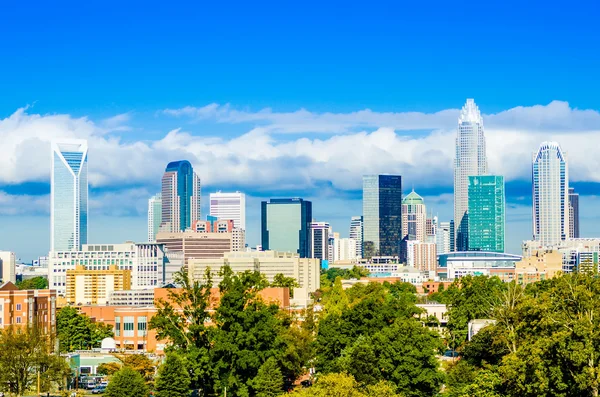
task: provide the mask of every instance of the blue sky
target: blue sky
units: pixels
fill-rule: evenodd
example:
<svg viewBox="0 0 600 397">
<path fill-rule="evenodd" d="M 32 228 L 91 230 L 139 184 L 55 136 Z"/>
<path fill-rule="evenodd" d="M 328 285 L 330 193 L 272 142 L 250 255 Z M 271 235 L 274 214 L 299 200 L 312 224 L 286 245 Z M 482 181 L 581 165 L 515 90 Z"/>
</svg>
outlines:
<svg viewBox="0 0 600 397">
<path fill-rule="evenodd" d="M 600 37 L 596 19 L 600 5 L 591 1 L 556 5 L 546 2 L 279 2 L 118 2 L 31 2 L 23 5 L 16 2 L 0 5 L 0 146 L 0 249 L 14 250 L 26 261 L 45 252 L 49 245 L 48 187 L 50 163 L 48 140 L 60 137 L 82 137 L 90 140 L 91 217 L 89 235 L 95 241 L 145 238 L 145 200 L 158 189 L 160 174 L 168 161 L 188 157 L 202 176 L 206 194 L 217 189 L 238 189 L 248 193 L 249 243 L 258 243 L 259 200 L 266 197 L 291 195 L 312 198 L 317 219 L 329 221 L 344 235 L 351 215 L 360 214 L 360 175 L 375 172 L 402 173 L 407 191 L 413 186 L 424 195 L 431 210 L 445 220 L 452 215 L 452 140 L 459 109 L 467 97 L 473 97 L 484 114 L 491 170 L 507 178 L 507 247 L 517 253 L 520 241 L 530 235 L 529 153 L 543 140 L 556 139 L 569 153 L 572 182 L 582 194 L 582 232 L 588 236 L 598 235 L 595 228 L 600 212 L 596 210 L 599 175 L 594 148 L 600 140 L 600 50 Z"/>
</svg>

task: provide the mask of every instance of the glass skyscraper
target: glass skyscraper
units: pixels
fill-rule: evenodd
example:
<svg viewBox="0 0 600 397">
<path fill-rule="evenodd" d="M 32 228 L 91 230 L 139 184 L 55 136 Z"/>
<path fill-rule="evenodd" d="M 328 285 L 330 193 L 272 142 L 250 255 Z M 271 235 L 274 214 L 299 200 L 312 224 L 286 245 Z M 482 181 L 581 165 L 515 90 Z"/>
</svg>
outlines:
<svg viewBox="0 0 600 397">
<path fill-rule="evenodd" d="M 570 238 L 580 238 L 579 221 L 579 194 L 574 191 L 574 188 L 569 187 L 569 218 L 570 222 L 569 233 Z"/>
<path fill-rule="evenodd" d="M 261 202 L 261 242 L 263 250 L 271 250 L 298 253 L 301 258 L 311 258 L 310 246 L 311 238 L 312 203 L 299 198 L 292 198 L 290 199 L 272 199 Z"/>
<path fill-rule="evenodd" d="M 368 175 L 363 177 L 363 257 L 368 258 L 379 255 L 384 256 L 399 256 L 400 247 L 402 236 L 402 195 L 401 176 L 393 175 Z"/>
<path fill-rule="evenodd" d="M 569 195 L 567 154 L 562 151 L 558 143 L 554 142 L 543 142 L 537 152 L 533 154 L 532 163 L 533 201 L 533 239 L 540 242 L 544 246 L 556 245 L 562 240 L 569 238 Z"/>
<path fill-rule="evenodd" d="M 502 176 L 486 175 L 482 176 L 469 176 L 468 199 L 468 250 L 475 251 L 504 252 L 505 228 L 505 197 L 504 180 Z"/>
<path fill-rule="evenodd" d="M 88 211 L 88 168 L 87 164 L 88 146 L 86 140 L 65 140 L 52 142 L 51 205 L 51 251 L 81 250 L 81 245 L 87 243 Z"/>
<path fill-rule="evenodd" d="M 154 242 L 160 226 L 162 217 L 162 200 L 161 193 L 156 194 L 156 195 L 149 199 L 148 206 L 148 242 Z"/>
<path fill-rule="evenodd" d="M 459 117 L 456 142 L 456 149 L 454 169 L 454 215 L 456 243 L 455 247 L 457 251 L 464 251 L 468 249 L 468 198 L 469 176 L 487 175 L 487 163 L 483 121 L 479 110 L 473 99 L 468 99 L 463 107 Z"/>
<path fill-rule="evenodd" d="M 160 231 L 169 232 L 176 232 L 188 230 L 194 221 L 201 220 L 201 185 L 199 176 L 195 173 L 191 164 L 186 160 L 170 162 L 166 168 L 162 180 L 162 188 L 161 195 L 162 201 L 161 222 Z"/>
<path fill-rule="evenodd" d="M 363 216 L 352 216 L 351 220 L 349 236 L 350 238 L 355 240 L 356 248 L 356 254 L 357 258 L 362 258 L 363 252 Z"/>
</svg>

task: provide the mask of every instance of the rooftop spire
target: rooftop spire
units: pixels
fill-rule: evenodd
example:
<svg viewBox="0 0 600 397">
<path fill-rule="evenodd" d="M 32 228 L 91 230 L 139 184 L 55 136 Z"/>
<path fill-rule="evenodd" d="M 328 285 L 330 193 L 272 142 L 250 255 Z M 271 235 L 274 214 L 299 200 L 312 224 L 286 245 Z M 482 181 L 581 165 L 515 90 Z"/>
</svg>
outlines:
<svg viewBox="0 0 600 397">
<path fill-rule="evenodd" d="M 470 98 L 466 100 L 466 102 L 461 111 L 459 119 L 459 123 L 465 122 L 469 122 L 482 123 L 482 118 L 478 106 L 475 104 L 474 99 Z"/>
</svg>

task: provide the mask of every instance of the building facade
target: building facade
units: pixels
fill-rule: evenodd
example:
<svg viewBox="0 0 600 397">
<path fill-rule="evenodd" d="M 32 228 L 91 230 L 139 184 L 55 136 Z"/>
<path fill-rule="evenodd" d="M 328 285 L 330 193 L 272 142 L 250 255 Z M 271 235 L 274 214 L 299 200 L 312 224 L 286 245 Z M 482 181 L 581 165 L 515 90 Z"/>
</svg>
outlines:
<svg viewBox="0 0 600 397">
<path fill-rule="evenodd" d="M 191 164 L 186 160 L 170 162 L 166 168 L 162 180 L 162 185 L 161 198 L 162 202 L 161 221 L 160 231 L 165 232 L 176 232 L 185 231 L 191 227 L 193 221 L 201 219 L 201 186 L 200 177 L 195 173 Z"/>
<path fill-rule="evenodd" d="M 355 248 L 357 258 L 362 258 L 363 252 L 363 216 L 352 216 L 351 219 L 349 238 L 354 240 L 356 245 L 356 250 Z"/>
<path fill-rule="evenodd" d="M 210 215 L 220 219 L 229 219 L 234 221 L 234 227 L 246 230 L 246 203 L 245 194 L 239 192 L 231 193 L 224 193 L 219 191 L 215 193 L 211 193 L 209 198 L 210 204 Z"/>
<path fill-rule="evenodd" d="M 9 282 L 16 283 L 16 257 L 14 252 L 6 251 L 0 251 L 0 283 L 4 283 Z"/>
<path fill-rule="evenodd" d="M 503 253 L 468 251 L 466 252 L 454 252 L 442 254 L 438 256 L 438 262 L 437 275 L 443 280 L 451 280 L 468 275 L 476 276 L 478 275 L 497 276 L 504 281 L 513 281 L 515 273 L 515 263 L 521 260 L 521 256 Z"/>
<path fill-rule="evenodd" d="M 570 238 L 580 238 L 579 219 L 579 194 L 574 191 L 574 188 L 569 187 L 569 234 Z"/>
<path fill-rule="evenodd" d="M 66 271 L 66 300 L 67 304 L 75 304 L 79 305 L 84 304 L 95 304 L 104 305 L 108 304 L 111 292 L 118 291 L 127 290 L 131 288 L 131 270 L 119 270 L 116 265 L 110 265 L 107 270 L 91 270 L 82 265 L 78 265 L 75 269 Z"/>
<path fill-rule="evenodd" d="M 558 143 L 554 142 L 543 142 L 537 152 L 533 154 L 532 169 L 533 195 L 533 239 L 539 241 L 544 245 L 550 246 L 569 238 L 569 198 L 567 154 L 562 151 Z"/>
<path fill-rule="evenodd" d="M 424 272 L 429 271 L 435 271 L 437 267 L 437 247 L 435 243 L 422 242 L 414 240 L 409 240 L 407 243 L 407 259 L 406 263 L 408 267 L 414 268 Z"/>
<path fill-rule="evenodd" d="M 402 238 L 406 240 L 414 240 L 424 242 L 427 234 L 427 222 L 426 207 L 423 198 L 419 196 L 414 190 L 402 200 Z M 431 220 L 430 221 L 431 228 L 433 228 Z"/>
<path fill-rule="evenodd" d="M 463 107 L 459 116 L 456 142 L 456 150 L 454 168 L 454 211 L 455 233 L 455 247 L 457 251 L 466 251 L 468 247 L 468 196 L 469 176 L 487 175 L 487 160 L 483 121 L 479 109 L 473 99 L 468 99 Z"/>
<path fill-rule="evenodd" d="M 187 231 L 189 232 L 169 233 L 160 232 L 157 236 L 157 243 L 164 245 L 166 254 L 171 262 L 174 258 L 183 260 L 182 265 L 187 265 L 190 259 L 194 258 L 199 259 L 207 259 L 222 258 L 224 253 L 232 250 L 232 232 L 201 232 Z"/>
<path fill-rule="evenodd" d="M 162 218 L 162 197 L 161 193 L 156 194 L 156 195 L 149 199 L 148 206 L 148 242 L 155 242 L 156 235 L 158 232 L 161 224 Z"/>
<path fill-rule="evenodd" d="M 293 198 L 291 199 L 272 199 L 261 202 L 261 242 L 262 250 L 267 251 L 282 251 L 297 254 L 302 258 L 311 258 L 310 236 L 310 226 L 312 219 L 312 202 L 298 198 Z"/>
<path fill-rule="evenodd" d="M 450 222 L 440 222 L 437 228 L 436 233 L 436 247 L 438 255 L 444 253 L 452 252 L 452 247 L 453 239 L 452 237 L 454 230 L 453 224 L 452 226 Z"/>
<path fill-rule="evenodd" d="M 55 290 L 19 290 L 11 281 L 0 285 L 0 329 L 12 326 L 25 326 L 36 325 L 43 333 L 54 333 L 56 330 L 56 302 L 57 296 Z"/>
<path fill-rule="evenodd" d="M 275 276 L 280 273 L 287 277 L 293 277 L 298 283 L 299 287 L 294 288 L 292 304 L 306 306 L 311 300 L 311 294 L 320 288 L 320 260 L 312 258 L 302 258 L 297 254 L 288 252 L 266 251 L 256 251 L 252 252 L 231 252 L 225 253 L 224 257 L 219 259 L 192 259 L 187 263 L 190 280 L 204 280 L 207 269 L 211 271 L 213 286 L 217 287 L 222 280 L 222 276 L 218 273 L 223 266 L 229 266 L 234 273 L 248 271 L 257 271 L 264 275 L 269 282 L 273 281 Z"/>
<path fill-rule="evenodd" d="M 333 246 L 333 262 L 346 261 L 355 261 L 359 258 L 356 252 L 356 247 L 357 245 L 355 240 L 351 238 L 335 238 Z"/>
<path fill-rule="evenodd" d="M 79 250 L 82 244 L 87 244 L 88 222 L 88 148 L 86 140 L 52 141 L 51 202 L 51 250 Z"/>
<path fill-rule="evenodd" d="M 155 293 L 155 289 L 151 289 L 133 290 L 115 290 L 109 293 L 108 305 L 115 306 L 153 306 L 154 302 Z"/>
<path fill-rule="evenodd" d="M 375 256 L 398 256 L 402 237 L 402 191 L 401 176 L 395 175 L 368 175 L 363 177 L 363 257 L 368 258 Z"/>
<path fill-rule="evenodd" d="M 468 199 L 468 246 L 470 251 L 479 251 L 504 252 L 505 228 L 505 199 L 504 178 L 501 176 L 485 175 L 483 176 L 469 176 Z"/>
<path fill-rule="evenodd" d="M 325 222 L 311 222 L 310 226 L 311 244 L 311 257 L 316 258 L 322 260 L 329 260 L 330 258 L 329 246 L 330 234 L 329 236 L 330 227 L 329 223 Z"/>
<path fill-rule="evenodd" d="M 562 262 L 563 255 L 559 252 L 555 250 L 542 250 L 538 251 L 534 251 L 531 256 L 524 257 L 515 264 L 515 279 L 518 284 L 523 285 L 545 280 L 555 277 L 557 275 L 562 273 Z"/>
<path fill-rule="evenodd" d="M 120 270 L 129 270 L 131 274 L 131 289 L 138 289 L 155 288 L 165 283 L 166 254 L 162 245 L 154 243 L 137 243 L 128 242 L 121 244 L 105 244 L 101 245 L 91 244 L 85 244 L 80 251 L 51 251 L 49 255 L 48 276 L 49 288 L 56 290 L 59 296 L 66 296 L 67 288 L 67 270 L 76 270 L 76 266 L 83 266 L 87 270 L 109 270 L 110 266 L 115 266 Z"/>
</svg>

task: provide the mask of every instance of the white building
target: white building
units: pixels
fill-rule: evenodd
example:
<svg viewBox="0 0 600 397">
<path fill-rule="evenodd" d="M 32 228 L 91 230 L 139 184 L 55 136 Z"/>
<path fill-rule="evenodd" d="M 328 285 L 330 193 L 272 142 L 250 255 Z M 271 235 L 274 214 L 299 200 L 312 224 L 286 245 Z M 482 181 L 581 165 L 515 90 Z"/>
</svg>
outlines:
<svg viewBox="0 0 600 397">
<path fill-rule="evenodd" d="M 594 267 L 600 271 L 600 238 L 571 238 L 569 239 L 560 241 L 552 245 L 545 245 L 538 241 L 534 240 L 524 241 L 522 245 L 522 253 L 524 257 L 531 257 L 536 251 L 547 250 L 553 250 L 562 253 L 562 272 L 569 273 L 580 267 Z"/>
<path fill-rule="evenodd" d="M 156 195 L 149 199 L 148 204 L 148 242 L 154 242 L 160 226 L 162 218 L 162 197 L 161 193 L 156 194 Z"/>
<path fill-rule="evenodd" d="M 114 291 L 110 292 L 108 302 L 109 305 L 118 306 L 144 306 L 149 307 L 154 305 L 154 289 L 142 289 L 140 290 L 126 290 Z"/>
<path fill-rule="evenodd" d="M 233 272 L 258 271 L 264 275 L 270 283 L 279 272 L 287 277 L 294 277 L 300 286 L 294 289 L 294 296 L 291 300 L 292 304 L 305 307 L 311 300 L 311 294 L 320 288 L 320 260 L 312 258 L 301 258 L 295 253 L 271 251 L 262 251 L 260 252 L 227 252 L 223 258 L 215 259 L 189 259 L 188 264 L 188 271 L 191 280 L 203 280 L 207 269 L 210 268 L 213 283 L 215 287 L 223 280 L 218 271 L 224 266 L 230 266 Z"/>
<path fill-rule="evenodd" d="M 310 250 L 312 258 L 316 258 L 322 260 L 329 260 L 329 237 L 330 227 L 329 223 L 325 222 L 314 222 L 314 221 L 310 223 Z"/>
<path fill-rule="evenodd" d="M 353 216 L 351 219 L 349 238 L 354 239 L 356 244 L 356 252 L 357 258 L 363 258 L 363 216 Z"/>
<path fill-rule="evenodd" d="M 452 280 L 467 275 L 477 276 L 478 275 L 497 276 L 506 281 L 510 281 L 514 276 L 516 262 L 522 260 L 521 256 L 511 254 L 479 251 L 469 251 L 465 252 L 452 252 L 439 255 L 438 260 L 437 274 L 440 279 L 445 279 Z"/>
<path fill-rule="evenodd" d="M 58 295 L 66 295 L 66 270 L 74 270 L 76 265 L 81 265 L 90 270 L 109 270 L 109 266 L 114 265 L 121 270 L 131 270 L 131 289 L 138 289 L 154 288 L 165 284 L 166 258 L 162 245 L 151 243 L 137 243 L 128 242 L 121 244 L 83 244 L 81 251 L 51 251 L 49 255 L 48 278 L 50 289 L 55 289 Z"/>
<path fill-rule="evenodd" d="M 541 242 L 542 245 L 553 245 L 570 237 L 569 232 L 570 217 L 569 212 L 569 198 L 567 154 L 562 151 L 558 143 L 554 142 L 543 142 L 537 152 L 533 154 L 532 163 L 533 189 L 533 239 Z"/>
<path fill-rule="evenodd" d="M 463 107 L 459 116 L 456 142 L 456 149 L 454 169 L 454 212 L 456 251 L 466 251 L 468 247 L 468 188 L 469 176 L 487 175 L 487 162 L 483 120 L 479 110 L 473 99 L 468 99 Z"/>
<path fill-rule="evenodd" d="M 395 277 L 400 278 L 402 282 L 410 283 L 417 286 L 421 286 L 425 282 L 429 281 L 429 273 L 421 271 L 415 268 L 406 266 L 408 267 L 400 267 L 395 271 L 391 273 L 391 277 Z"/>
<path fill-rule="evenodd" d="M 0 251 L 0 273 L 1 283 L 11 282 L 16 284 L 16 260 L 15 253 L 8 251 Z"/>
<path fill-rule="evenodd" d="M 437 254 L 447 253 L 452 251 L 451 248 L 452 237 L 451 236 L 453 231 L 452 228 L 453 227 L 450 222 L 440 222 L 437 228 L 436 233 L 436 240 Z"/>
<path fill-rule="evenodd" d="M 333 255 L 334 253 L 333 261 L 334 263 L 340 261 L 354 261 L 358 259 L 356 252 L 356 247 L 357 245 L 355 240 L 351 238 L 334 238 Z"/>
<path fill-rule="evenodd" d="M 52 142 L 51 201 L 51 250 L 63 250 L 80 249 L 82 244 L 87 244 L 88 218 L 88 168 L 87 164 L 88 146 L 86 140 L 66 140 Z"/>
<path fill-rule="evenodd" d="M 210 203 L 210 215 L 220 219 L 234 220 L 234 227 L 246 230 L 246 201 L 245 194 L 240 192 L 230 193 L 224 193 L 220 191 L 215 193 L 211 193 L 209 197 Z"/>
<path fill-rule="evenodd" d="M 424 242 L 426 238 L 426 220 L 427 222 L 426 207 L 423 198 L 419 196 L 414 190 L 406 196 L 402 201 L 402 238 L 406 240 L 416 240 L 422 242 Z"/>
</svg>

